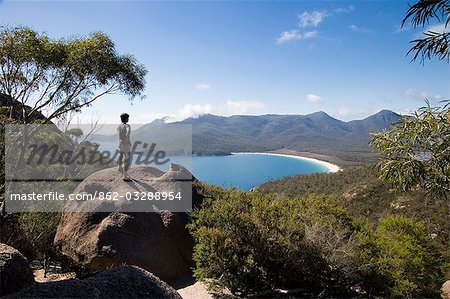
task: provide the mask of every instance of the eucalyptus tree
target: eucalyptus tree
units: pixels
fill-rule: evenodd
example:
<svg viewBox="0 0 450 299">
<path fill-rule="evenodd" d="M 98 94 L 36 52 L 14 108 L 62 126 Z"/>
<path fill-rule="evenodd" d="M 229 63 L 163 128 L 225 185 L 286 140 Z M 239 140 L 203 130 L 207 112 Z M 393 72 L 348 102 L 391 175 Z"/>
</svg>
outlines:
<svg viewBox="0 0 450 299">
<path fill-rule="evenodd" d="M 105 34 L 100 32 L 93 33 L 85 37 L 77 37 L 53 39 L 28 27 L 15 27 L 0 29 L 0 93 L 10 100 L 10 118 L 19 118 L 22 123 L 29 123 L 36 119 L 37 115 L 42 119 L 41 111 L 44 116 L 44 122 L 49 122 L 71 111 L 79 112 L 82 108 L 90 105 L 95 101 L 109 94 L 124 94 L 131 100 L 139 97 L 143 98 L 143 92 L 145 85 L 146 68 L 131 55 L 118 55 L 114 42 Z"/>
<path fill-rule="evenodd" d="M 433 20 L 438 22 L 435 26 L 424 32 L 424 37 L 413 40 L 414 46 L 409 50 L 408 54 L 413 54 L 413 61 L 420 57 L 422 61 L 436 57 L 440 60 L 445 60 L 449 61 L 450 57 L 449 55 L 450 33 L 447 29 L 450 22 L 450 0 L 421 0 L 410 6 L 402 22 L 402 27 L 409 21 L 414 28 L 423 27 L 430 24 Z"/>
<path fill-rule="evenodd" d="M 131 55 L 122 55 L 117 52 L 115 44 L 108 35 L 101 32 L 93 33 L 87 36 L 62 38 L 52 38 L 29 27 L 0 27 L 0 141 L 1 160 L 0 175 L 0 202 L 3 201 L 5 186 L 4 174 L 6 150 L 3 140 L 5 135 L 4 124 L 54 123 L 72 113 L 81 112 L 83 108 L 100 99 L 111 94 L 121 94 L 125 96 L 131 101 L 144 98 L 146 68 Z M 24 157 L 28 142 L 36 131 L 25 126 L 21 138 L 21 149 L 12 169 L 18 170 Z M 17 152 L 17 143 L 7 145 L 13 152 Z M 79 137 L 80 132 L 70 131 L 75 138 Z"/>
<path fill-rule="evenodd" d="M 410 116 L 404 116 L 398 123 L 387 130 L 373 134 L 372 146 L 379 154 L 379 160 L 377 164 L 381 177 L 403 190 L 412 190 L 416 188 L 423 188 L 432 194 L 448 197 L 450 193 L 450 103 L 447 99 L 438 107 L 434 107 L 426 100 L 427 105 Z M 402 22 L 402 27 L 409 21 L 413 27 L 424 27 L 434 22 L 441 30 L 424 32 L 424 37 L 411 41 L 414 45 L 407 54 L 413 54 L 413 61 L 420 57 L 422 62 L 434 58 L 449 63 L 449 36 L 448 28 L 450 21 L 450 0 L 421 0 L 410 6 Z"/>
<path fill-rule="evenodd" d="M 405 191 L 420 187 L 433 194 L 448 196 L 450 191 L 450 103 L 440 107 L 431 107 L 429 104 L 415 112 L 412 116 L 404 117 L 391 129 L 373 134 L 372 146 L 379 152 L 379 160 L 377 164 L 381 177 Z"/>
</svg>

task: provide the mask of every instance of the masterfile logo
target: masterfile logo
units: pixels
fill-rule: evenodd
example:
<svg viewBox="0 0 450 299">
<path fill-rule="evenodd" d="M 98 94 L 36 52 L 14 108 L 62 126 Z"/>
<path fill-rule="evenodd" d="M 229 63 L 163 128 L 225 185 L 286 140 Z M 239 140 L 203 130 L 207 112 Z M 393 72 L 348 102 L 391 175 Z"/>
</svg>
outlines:
<svg viewBox="0 0 450 299">
<path fill-rule="evenodd" d="M 53 124 L 47 125 L 40 124 L 24 125 L 5 125 L 5 164 L 6 196 L 5 207 L 8 212 L 40 211 L 44 212 L 77 211 L 89 212 L 93 210 L 106 211 L 152 212 L 162 210 L 181 212 L 191 209 L 192 185 L 191 163 L 192 153 L 192 125 L 164 125 L 139 131 L 134 136 L 132 131 L 127 157 L 127 177 L 122 176 L 124 169 L 121 162 L 123 151 L 119 146 L 118 136 L 114 132 L 119 124 L 103 125 L 101 130 L 91 131 L 87 128 L 67 128 L 63 131 Z"/>
</svg>

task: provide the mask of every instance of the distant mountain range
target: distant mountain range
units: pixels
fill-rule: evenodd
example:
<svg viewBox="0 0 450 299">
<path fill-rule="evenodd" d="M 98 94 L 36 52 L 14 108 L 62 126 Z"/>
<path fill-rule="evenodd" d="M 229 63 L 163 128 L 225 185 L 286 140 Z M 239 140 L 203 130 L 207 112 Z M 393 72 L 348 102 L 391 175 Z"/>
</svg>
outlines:
<svg viewBox="0 0 450 299">
<path fill-rule="evenodd" d="M 300 151 L 305 151 L 337 156 L 352 160 L 371 156 L 371 149 L 368 143 L 370 139 L 370 133 L 386 128 L 400 119 L 400 115 L 388 110 L 383 110 L 362 120 L 357 120 L 346 122 L 336 119 L 323 112 L 318 112 L 306 115 L 262 115 L 258 116 L 238 115 L 227 117 L 207 114 L 194 118 L 189 118 L 179 122 L 169 124 L 165 124 L 163 120 L 157 120 L 139 128 L 132 133 L 132 138 L 136 140 L 150 140 L 161 131 L 161 126 L 170 126 L 174 124 L 192 124 L 192 143 L 193 153 L 197 155 L 219 155 L 233 152 L 256 151 L 270 151 L 284 148 Z"/>
<path fill-rule="evenodd" d="M 371 149 L 368 144 L 370 140 L 370 133 L 381 130 L 398 121 L 401 116 L 391 111 L 383 110 L 376 114 L 361 120 L 345 122 L 334 118 L 323 112 L 318 112 L 306 115 L 273 115 L 251 116 L 233 116 L 227 117 L 212 115 L 204 115 L 197 118 L 190 118 L 180 122 L 192 124 L 193 136 L 193 152 L 199 154 L 215 154 L 244 151 L 265 151 L 286 148 L 301 151 L 306 151 L 334 155 L 347 155 L 351 153 L 370 153 Z"/>
</svg>

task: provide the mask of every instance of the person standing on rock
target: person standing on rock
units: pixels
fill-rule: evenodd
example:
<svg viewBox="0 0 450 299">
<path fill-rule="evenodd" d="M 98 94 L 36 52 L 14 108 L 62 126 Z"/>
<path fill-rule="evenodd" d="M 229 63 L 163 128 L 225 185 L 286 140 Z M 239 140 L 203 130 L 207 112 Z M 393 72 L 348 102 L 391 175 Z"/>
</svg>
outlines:
<svg viewBox="0 0 450 299">
<path fill-rule="evenodd" d="M 118 160 L 118 171 L 123 174 L 123 179 L 125 180 L 129 179 L 128 172 L 131 162 L 131 143 L 130 139 L 131 129 L 128 123 L 129 119 L 129 116 L 126 112 L 120 115 L 122 123 L 117 127 L 119 139 L 119 150 L 120 152 Z"/>
</svg>

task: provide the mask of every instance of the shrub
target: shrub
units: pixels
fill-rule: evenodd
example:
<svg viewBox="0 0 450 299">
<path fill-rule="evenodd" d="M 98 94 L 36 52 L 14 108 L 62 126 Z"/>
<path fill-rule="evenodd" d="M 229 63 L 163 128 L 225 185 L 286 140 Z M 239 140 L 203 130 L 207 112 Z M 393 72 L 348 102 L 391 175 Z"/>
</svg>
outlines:
<svg viewBox="0 0 450 299">
<path fill-rule="evenodd" d="M 190 228 L 196 240 L 194 255 L 196 266 L 194 274 L 200 280 L 204 281 L 213 289 L 228 288 L 233 294 L 246 295 L 276 289 L 300 289 L 315 296 L 319 293 L 342 296 L 353 293 L 355 289 L 361 289 L 370 295 L 388 297 L 412 297 L 435 296 L 443 277 L 442 266 L 445 262 L 422 224 L 404 216 L 388 216 L 381 219 L 378 225 L 374 225 L 365 217 L 352 217 L 333 197 L 313 196 L 285 199 L 255 192 L 248 193 L 214 188 L 199 210 L 194 211 Z"/>
<path fill-rule="evenodd" d="M 311 292 L 316 293 L 343 283 L 348 279 L 345 275 L 347 269 L 351 269 L 353 244 L 349 241 L 352 234 L 352 223 L 345 211 L 337 206 L 333 199 L 321 197 L 308 197 L 292 200 L 282 199 L 272 200 L 270 195 L 221 190 L 218 189 L 214 199 L 206 199 L 201 210 L 193 212 L 194 220 L 190 227 L 196 240 L 194 259 L 196 263 L 195 276 L 199 279 L 207 282 L 212 289 L 226 287 L 234 293 L 247 294 L 278 288 L 304 288 Z"/>
<path fill-rule="evenodd" d="M 391 297 L 411 298 L 436 296 L 444 276 L 440 266 L 444 263 L 443 257 L 439 255 L 435 245 L 427 233 L 423 225 L 413 219 L 398 215 L 391 215 L 382 219 L 377 228 L 369 236 L 365 234 L 365 251 L 360 247 L 359 255 L 361 259 L 361 264 L 368 266 L 365 284 L 366 289 L 377 295 L 383 295 Z"/>
<path fill-rule="evenodd" d="M 54 250 L 53 243 L 54 238 L 61 214 L 57 213 L 47 212 L 48 213 L 40 212 L 29 212 L 25 213 L 19 213 L 19 220 L 20 226 L 24 232 L 28 239 L 32 243 L 33 247 L 36 251 L 38 258 L 42 260 L 47 256 L 52 255 Z"/>
</svg>

